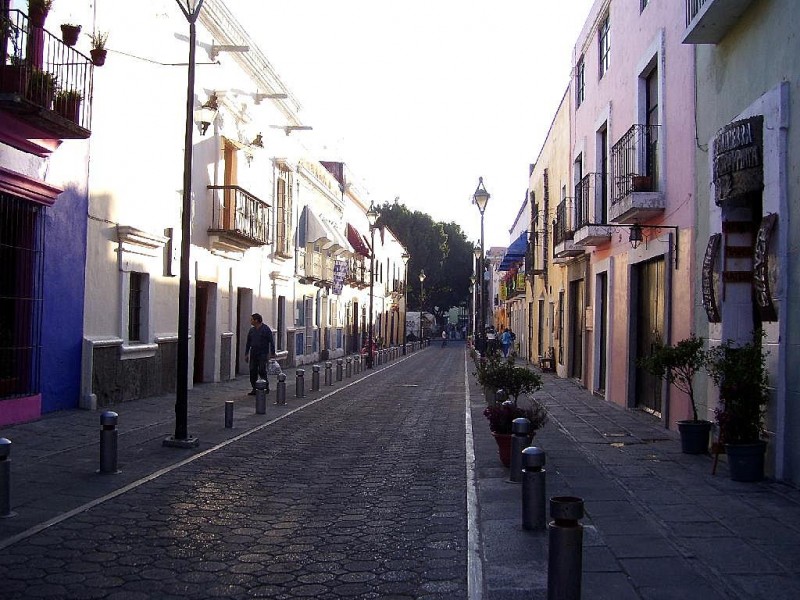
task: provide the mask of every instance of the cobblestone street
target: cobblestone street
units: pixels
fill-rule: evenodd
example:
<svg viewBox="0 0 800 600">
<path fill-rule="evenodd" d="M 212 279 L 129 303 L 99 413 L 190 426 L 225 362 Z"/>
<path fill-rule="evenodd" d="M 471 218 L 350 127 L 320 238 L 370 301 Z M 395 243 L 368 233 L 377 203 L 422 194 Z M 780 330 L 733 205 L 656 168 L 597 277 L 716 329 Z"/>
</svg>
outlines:
<svg viewBox="0 0 800 600">
<path fill-rule="evenodd" d="M 462 598 L 466 596 L 463 346 L 434 353 L 429 349 L 424 371 L 419 369 L 422 359 L 406 360 L 356 380 L 327 398 L 43 531 L 0 552 L 0 595 L 4 598 L 60 597 L 79 598 L 342 598 Z"/>
</svg>

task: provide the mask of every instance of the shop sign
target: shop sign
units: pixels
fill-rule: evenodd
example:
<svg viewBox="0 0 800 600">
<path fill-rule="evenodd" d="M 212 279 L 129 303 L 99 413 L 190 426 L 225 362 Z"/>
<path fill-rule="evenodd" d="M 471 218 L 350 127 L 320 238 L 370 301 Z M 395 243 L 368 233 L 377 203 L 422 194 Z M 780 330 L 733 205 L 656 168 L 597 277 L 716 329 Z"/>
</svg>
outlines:
<svg viewBox="0 0 800 600">
<path fill-rule="evenodd" d="M 777 255 L 774 249 L 774 233 L 777 220 L 777 214 L 770 214 L 763 218 L 757 234 L 754 255 L 754 286 L 756 301 L 762 321 L 777 321 L 777 311 L 774 299 L 774 291 L 777 287 L 778 273 L 778 266 Z"/>
<path fill-rule="evenodd" d="M 763 190 L 763 116 L 756 116 L 731 123 L 720 130 L 713 141 L 713 169 L 712 178 L 715 188 L 715 202 L 719 206 L 734 199 Z"/>
<path fill-rule="evenodd" d="M 717 269 L 719 250 L 721 242 L 722 234 L 718 233 L 712 235 L 709 239 L 702 265 L 702 300 L 709 322 L 718 324 L 721 320 L 718 301 L 718 296 L 717 292 L 721 286 L 719 274 L 719 270 Z"/>
</svg>

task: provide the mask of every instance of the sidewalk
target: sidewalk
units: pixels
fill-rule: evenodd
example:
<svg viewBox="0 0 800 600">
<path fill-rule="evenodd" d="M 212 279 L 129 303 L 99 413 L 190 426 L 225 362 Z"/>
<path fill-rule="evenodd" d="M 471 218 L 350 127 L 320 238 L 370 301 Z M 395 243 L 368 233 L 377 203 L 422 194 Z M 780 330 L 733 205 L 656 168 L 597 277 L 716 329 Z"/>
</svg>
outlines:
<svg viewBox="0 0 800 600">
<path fill-rule="evenodd" d="M 657 599 L 662 600 L 800 599 L 800 490 L 769 481 L 753 484 L 731 482 L 724 459 L 711 476 L 712 457 L 681 454 L 677 434 L 664 430 L 649 414 L 623 410 L 594 396 L 572 381 L 543 373 L 544 388 L 534 395 L 547 405 L 551 420 L 534 438 L 534 444 L 546 452 L 547 497 L 566 495 L 584 499 L 583 598 L 595 600 Z M 490 600 L 546 598 L 547 560 L 547 534 L 521 530 L 521 485 L 508 483 L 508 474 L 499 461 L 481 411 L 486 404 L 474 379 L 470 389 L 478 474 L 480 518 L 484 549 L 486 598 Z"/>
<path fill-rule="evenodd" d="M 592 395 L 572 382 L 544 373 L 544 388 L 535 395 L 547 404 L 551 419 L 533 441 L 547 453 L 547 497 L 559 495 L 579 496 L 585 501 L 583 571 L 583 599 L 650 600 L 794 599 L 800 597 L 800 490 L 772 482 L 746 484 L 729 481 L 724 460 L 712 477 L 710 457 L 681 455 L 677 435 L 662 429 L 650 415 L 620 409 Z M 0 520 L 0 561 L 18 535 L 33 528 L 44 529 L 54 520 L 107 494 L 124 492 L 124 487 L 259 427 L 264 427 L 342 387 L 338 382 L 311 393 L 311 367 L 306 369 L 306 399 L 295 399 L 295 371 L 287 370 L 287 407 L 275 407 L 275 381 L 268 397 L 267 415 L 256 415 L 246 375 L 226 383 L 198 385 L 189 395 L 189 433 L 200 440 L 199 450 L 166 449 L 159 442 L 174 432 L 174 396 L 165 396 L 120 404 L 111 409 L 119 412 L 120 474 L 99 476 L 99 412 L 67 411 L 49 415 L 36 422 L 3 428 L 0 435 L 12 440 L 12 509 L 18 513 L 14 518 Z M 502 467 L 482 411 L 485 405 L 480 388 L 468 372 L 469 393 L 477 486 L 479 552 L 483 565 L 483 595 L 473 594 L 486 600 L 546 599 L 548 542 L 546 532 L 526 532 L 521 529 L 521 485 L 508 483 L 508 471 Z M 411 354 L 404 370 L 428 369 L 430 359 L 452 353 L 453 367 L 437 385 L 461 394 L 464 390 L 463 356 L 449 348 L 439 351 L 434 347 Z M 235 399 L 234 428 L 224 429 L 224 400 Z M 374 386 L 380 386 L 383 375 L 375 373 Z M 379 398 L 391 399 L 388 387 Z"/>
</svg>

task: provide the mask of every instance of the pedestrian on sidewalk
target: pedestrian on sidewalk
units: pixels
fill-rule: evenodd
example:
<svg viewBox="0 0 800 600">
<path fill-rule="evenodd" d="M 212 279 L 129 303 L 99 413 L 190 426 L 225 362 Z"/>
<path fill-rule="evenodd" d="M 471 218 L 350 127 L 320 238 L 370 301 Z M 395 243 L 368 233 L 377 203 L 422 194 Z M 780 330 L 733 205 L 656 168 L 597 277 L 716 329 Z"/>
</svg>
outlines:
<svg viewBox="0 0 800 600">
<path fill-rule="evenodd" d="M 267 366 L 268 360 L 275 355 L 274 337 L 272 331 L 263 321 L 262 316 L 258 313 L 253 313 L 251 317 L 251 328 L 248 332 L 245 355 L 245 362 L 249 362 L 249 371 L 252 390 L 247 395 L 255 395 L 256 391 L 255 385 L 259 376 L 267 382 L 266 390 L 269 394 L 269 386 Z"/>
<path fill-rule="evenodd" d="M 512 344 L 512 337 L 509 328 L 505 328 L 501 336 L 500 341 L 503 354 L 504 357 L 508 357 L 508 354 Z"/>
</svg>

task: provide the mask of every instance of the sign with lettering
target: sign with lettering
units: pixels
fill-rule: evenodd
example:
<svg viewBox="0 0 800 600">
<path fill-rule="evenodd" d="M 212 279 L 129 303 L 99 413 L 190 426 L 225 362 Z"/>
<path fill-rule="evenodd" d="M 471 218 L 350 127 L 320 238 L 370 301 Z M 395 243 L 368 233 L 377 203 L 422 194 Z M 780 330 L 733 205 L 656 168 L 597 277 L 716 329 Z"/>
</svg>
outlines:
<svg viewBox="0 0 800 600">
<path fill-rule="evenodd" d="M 718 258 L 722 235 L 719 233 L 712 235 L 709 239 L 702 265 L 702 300 L 709 322 L 714 323 L 720 322 L 721 320 L 717 298 L 717 291 L 720 285 L 719 279 Z"/>
<path fill-rule="evenodd" d="M 774 291 L 777 287 L 778 273 L 777 255 L 773 243 L 775 226 L 778 218 L 777 214 L 770 214 L 763 218 L 757 234 L 754 253 L 754 275 L 753 280 L 756 302 L 763 321 L 777 321 L 777 310 L 774 300 Z"/>
<path fill-rule="evenodd" d="M 751 193 L 760 192 L 763 188 L 763 116 L 757 116 L 731 123 L 720 130 L 713 141 L 713 168 L 712 178 L 715 188 L 715 202 L 719 206 L 726 202 L 746 196 Z"/>
</svg>

